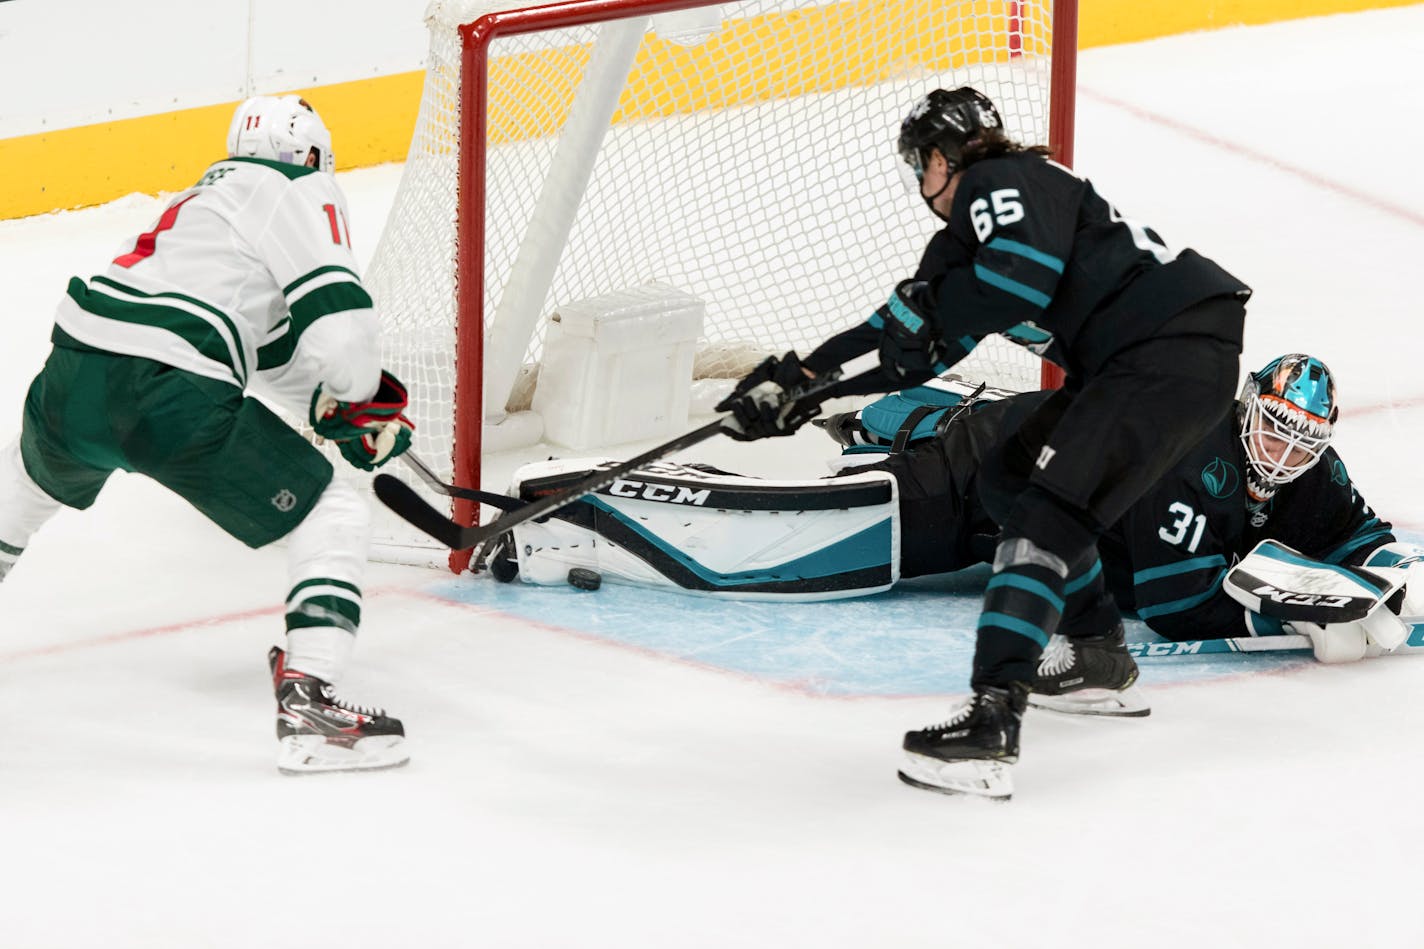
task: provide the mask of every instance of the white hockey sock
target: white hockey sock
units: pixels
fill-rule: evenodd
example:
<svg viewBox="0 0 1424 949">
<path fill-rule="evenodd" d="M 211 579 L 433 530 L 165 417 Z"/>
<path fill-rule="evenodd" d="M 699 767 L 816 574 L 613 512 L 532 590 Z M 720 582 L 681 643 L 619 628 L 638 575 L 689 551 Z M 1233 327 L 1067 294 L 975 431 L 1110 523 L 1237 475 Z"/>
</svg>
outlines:
<svg viewBox="0 0 1424 949">
<path fill-rule="evenodd" d="M 34 533 L 58 511 L 61 505 L 37 486 L 24 469 L 18 436 L 0 452 L 0 581 L 9 572 Z"/>
<path fill-rule="evenodd" d="M 288 550 L 290 589 L 287 600 L 288 644 L 287 667 L 334 684 L 340 680 L 353 650 L 361 609 L 361 588 L 369 543 L 370 514 L 367 502 L 349 483 L 334 478 L 302 523 L 289 535 Z"/>
<path fill-rule="evenodd" d="M 287 668 L 334 683 L 338 681 L 347 666 L 355 644 L 355 635 L 335 626 L 313 626 L 287 630 Z"/>
</svg>

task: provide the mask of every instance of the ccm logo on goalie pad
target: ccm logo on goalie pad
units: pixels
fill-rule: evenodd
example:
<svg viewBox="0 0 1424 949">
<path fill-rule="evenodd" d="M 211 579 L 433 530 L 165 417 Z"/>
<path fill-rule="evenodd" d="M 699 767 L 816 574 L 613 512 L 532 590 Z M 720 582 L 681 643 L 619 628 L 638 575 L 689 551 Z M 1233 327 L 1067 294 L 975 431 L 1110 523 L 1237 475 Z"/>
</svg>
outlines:
<svg viewBox="0 0 1424 949">
<path fill-rule="evenodd" d="M 625 498 L 641 499 L 658 502 L 701 506 L 706 504 L 711 494 L 711 489 L 694 490 L 685 486 L 653 483 L 621 479 L 617 479 L 602 493 Z"/>
<path fill-rule="evenodd" d="M 1301 593 L 1282 590 L 1268 583 L 1263 583 L 1248 590 L 1254 596 L 1283 604 L 1307 607 L 1319 607 L 1335 610 L 1343 610 L 1353 603 L 1374 603 L 1373 599 L 1334 595 Z"/>
</svg>

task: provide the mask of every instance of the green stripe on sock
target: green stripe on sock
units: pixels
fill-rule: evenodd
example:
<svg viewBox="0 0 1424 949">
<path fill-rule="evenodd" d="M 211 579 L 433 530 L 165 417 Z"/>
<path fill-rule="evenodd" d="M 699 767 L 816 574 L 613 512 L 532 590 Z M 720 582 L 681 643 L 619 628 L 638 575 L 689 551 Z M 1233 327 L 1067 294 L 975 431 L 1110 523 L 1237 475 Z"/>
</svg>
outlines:
<svg viewBox="0 0 1424 949">
<path fill-rule="evenodd" d="M 361 607 L 359 603 L 339 596 L 315 596 L 304 600 L 285 615 L 287 629 L 333 626 L 355 634 L 360 623 Z"/>
<path fill-rule="evenodd" d="M 312 578 L 298 583 L 290 590 L 285 602 L 290 604 L 297 596 L 303 590 L 318 586 L 331 586 L 349 591 L 358 601 L 361 597 L 361 589 L 356 585 L 346 581 L 328 578 Z"/>
</svg>

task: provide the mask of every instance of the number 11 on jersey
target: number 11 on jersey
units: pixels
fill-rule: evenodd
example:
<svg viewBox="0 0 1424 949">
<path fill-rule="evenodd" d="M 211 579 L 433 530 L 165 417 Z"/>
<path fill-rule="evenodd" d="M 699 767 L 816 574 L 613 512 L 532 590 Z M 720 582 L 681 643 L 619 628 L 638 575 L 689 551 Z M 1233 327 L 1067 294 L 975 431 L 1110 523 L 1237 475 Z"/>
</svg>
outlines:
<svg viewBox="0 0 1424 949">
<path fill-rule="evenodd" d="M 328 203 L 322 206 L 327 216 L 334 244 L 344 244 L 350 249 L 349 229 L 343 212 L 339 211 L 333 204 Z"/>
</svg>

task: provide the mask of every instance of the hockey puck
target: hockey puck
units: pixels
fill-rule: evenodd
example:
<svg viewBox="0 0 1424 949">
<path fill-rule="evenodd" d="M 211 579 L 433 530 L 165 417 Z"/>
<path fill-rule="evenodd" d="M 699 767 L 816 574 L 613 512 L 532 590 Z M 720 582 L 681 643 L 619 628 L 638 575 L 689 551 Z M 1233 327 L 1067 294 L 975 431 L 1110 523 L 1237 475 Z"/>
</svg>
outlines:
<svg viewBox="0 0 1424 949">
<path fill-rule="evenodd" d="M 568 572 L 567 582 L 575 588 L 592 591 L 600 588 L 602 580 L 601 576 L 598 572 L 584 568 L 573 568 Z"/>
</svg>

